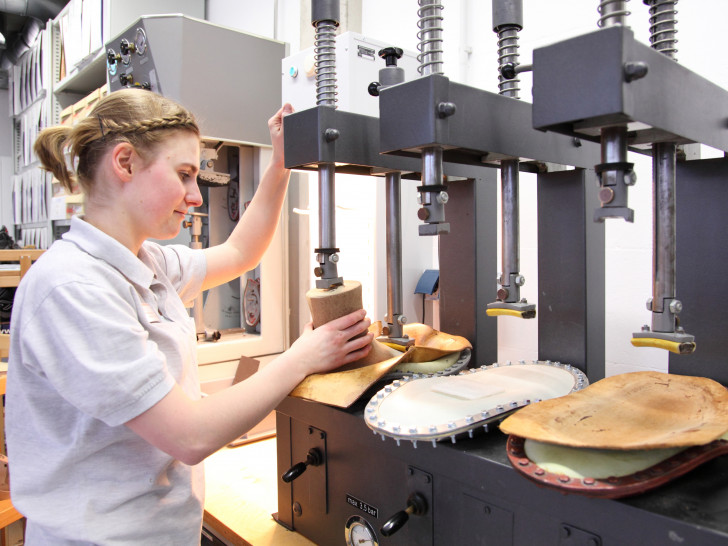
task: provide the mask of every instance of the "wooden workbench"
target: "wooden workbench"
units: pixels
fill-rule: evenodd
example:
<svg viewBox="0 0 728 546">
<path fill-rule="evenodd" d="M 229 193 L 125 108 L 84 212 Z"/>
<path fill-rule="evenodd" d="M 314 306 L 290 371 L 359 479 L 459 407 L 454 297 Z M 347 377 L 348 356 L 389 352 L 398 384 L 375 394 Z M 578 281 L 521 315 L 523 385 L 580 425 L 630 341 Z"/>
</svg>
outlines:
<svg viewBox="0 0 728 546">
<path fill-rule="evenodd" d="M 234 545 L 268 545 L 283 546 L 290 545 L 313 546 L 312 542 L 297 533 L 289 531 L 273 520 L 272 513 L 277 512 L 276 457 L 276 437 L 233 448 L 225 448 L 209 457 L 205 462 L 206 482 L 206 494 L 204 524 L 218 537 Z"/>
</svg>

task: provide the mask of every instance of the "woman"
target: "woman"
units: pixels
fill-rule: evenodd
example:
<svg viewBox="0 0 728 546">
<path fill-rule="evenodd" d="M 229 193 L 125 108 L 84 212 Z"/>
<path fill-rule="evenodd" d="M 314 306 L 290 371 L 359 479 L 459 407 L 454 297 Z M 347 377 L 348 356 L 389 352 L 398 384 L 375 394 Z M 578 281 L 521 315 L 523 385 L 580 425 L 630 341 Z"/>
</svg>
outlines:
<svg viewBox="0 0 728 546">
<path fill-rule="evenodd" d="M 292 347 L 246 381 L 201 400 L 197 375 L 195 327 L 182 302 L 192 302 L 198 293 L 236 278 L 259 262 L 275 231 L 290 173 L 284 168 L 282 118 L 292 110 L 287 104 L 268 121 L 274 154 L 250 205 L 225 244 L 199 251 L 180 245 L 162 246 L 146 240 L 175 238 L 189 208 L 203 203 L 196 181 L 200 155 L 200 133 L 192 114 L 176 103 L 146 90 L 123 90 L 108 94 L 78 126 L 45 129 L 34 146 L 42 164 L 69 190 L 77 181 L 86 195 L 85 217 L 71 219 L 71 229 L 39 259 L 22 281 L 14 302 L 7 395 L 7 431 L 13 503 L 27 517 L 26 544 L 199 544 L 205 482 L 199 462 L 258 423 L 308 374 L 327 371 L 365 356 L 371 348 L 372 334 L 355 339 L 370 326 L 362 310 L 313 330 L 310 325 Z M 75 174 L 69 170 L 64 152 L 68 147 Z"/>
</svg>

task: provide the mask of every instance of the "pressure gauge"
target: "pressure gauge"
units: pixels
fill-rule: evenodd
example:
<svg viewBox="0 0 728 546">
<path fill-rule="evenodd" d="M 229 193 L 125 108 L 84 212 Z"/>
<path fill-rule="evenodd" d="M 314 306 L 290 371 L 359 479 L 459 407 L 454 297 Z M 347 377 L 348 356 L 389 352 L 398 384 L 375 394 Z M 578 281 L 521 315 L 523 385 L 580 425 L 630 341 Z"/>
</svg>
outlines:
<svg viewBox="0 0 728 546">
<path fill-rule="evenodd" d="M 138 55 L 142 56 L 145 52 L 147 47 L 147 39 L 145 31 L 141 28 L 137 28 L 135 37 L 134 41 L 135 49 Z"/>
<path fill-rule="evenodd" d="M 367 520 L 360 516 L 354 515 L 349 518 L 345 527 L 345 536 L 347 546 L 378 546 L 378 540 L 375 532 Z"/>
</svg>

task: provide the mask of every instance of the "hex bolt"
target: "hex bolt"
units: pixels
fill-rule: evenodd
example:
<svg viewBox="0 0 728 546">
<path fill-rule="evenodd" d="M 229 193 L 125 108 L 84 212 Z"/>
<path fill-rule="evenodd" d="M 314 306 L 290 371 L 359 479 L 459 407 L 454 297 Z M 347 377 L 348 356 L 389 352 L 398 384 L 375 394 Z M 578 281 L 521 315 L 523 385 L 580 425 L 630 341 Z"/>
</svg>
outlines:
<svg viewBox="0 0 728 546">
<path fill-rule="evenodd" d="M 637 180 L 637 176 L 635 171 L 631 170 L 626 172 L 625 171 L 624 180 L 624 184 L 628 186 L 631 186 L 635 184 Z"/>
<path fill-rule="evenodd" d="M 678 314 L 682 311 L 683 307 L 681 301 L 677 300 L 672 300 L 669 305 L 669 307 L 670 311 L 674 314 Z"/>
<path fill-rule="evenodd" d="M 443 191 L 442 191 L 437 194 L 436 200 L 441 204 L 446 204 L 449 200 L 449 196 L 447 192 Z"/>
<path fill-rule="evenodd" d="M 518 286 L 523 286 L 525 283 L 525 277 L 522 275 L 517 275 L 514 280 L 515 284 Z"/>
</svg>

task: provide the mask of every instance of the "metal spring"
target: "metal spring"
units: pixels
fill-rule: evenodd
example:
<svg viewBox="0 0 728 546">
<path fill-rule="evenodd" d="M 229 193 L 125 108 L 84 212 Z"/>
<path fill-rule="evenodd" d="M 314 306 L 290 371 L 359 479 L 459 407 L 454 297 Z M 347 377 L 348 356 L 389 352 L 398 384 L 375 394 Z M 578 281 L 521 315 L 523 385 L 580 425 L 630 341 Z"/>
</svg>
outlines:
<svg viewBox="0 0 728 546">
<path fill-rule="evenodd" d="M 418 72 L 422 75 L 439 74 L 443 74 L 442 61 L 442 30 L 443 32 L 442 22 L 443 18 L 441 14 L 443 7 L 438 0 L 420 0 L 420 6 L 417 13 L 419 19 L 417 25 L 420 30 L 417 33 L 418 42 L 417 49 L 421 52 L 416 56 L 419 63 Z"/>
<path fill-rule="evenodd" d="M 652 48 L 660 52 L 673 59 L 678 51 L 675 46 L 678 40 L 676 36 L 677 12 L 676 8 L 677 0 L 652 0 L 649 10 L 650 14 L 650 41 Z"/>
<path fill-rule="evenodd" d="M 316 75 L 316 89 L 317 105 L 331 106 L 336 107 L 337 97 L 336 59 L 335 44 L 336 23 L 333 21 L 324 20 L 316 22 L 316 30 L 314 42 L 314 55 Z"/>
<path fill-rule="evenodd" d="M 616 25 L 626 25 L 626 17 L 632 13 L 626 9 L 626 3 L 630 0 L 600 0 L 597 10 L 600 15 L 596 25 L 600 28 Z"/>
<path fill-rule="evenodd" d="M 504 26 L 500 28 L 497 34 L 498 38 L 498 57 L 499 69 L 505 65 L 512 64 L 515 68 L 519 63 L 518 26 Z M 520 84 L 520 80 L 517 75 L 512 79 L 506 79 L 499 75 L 499 94 L 515 98 L 519 98 Z"/>
</svg>

